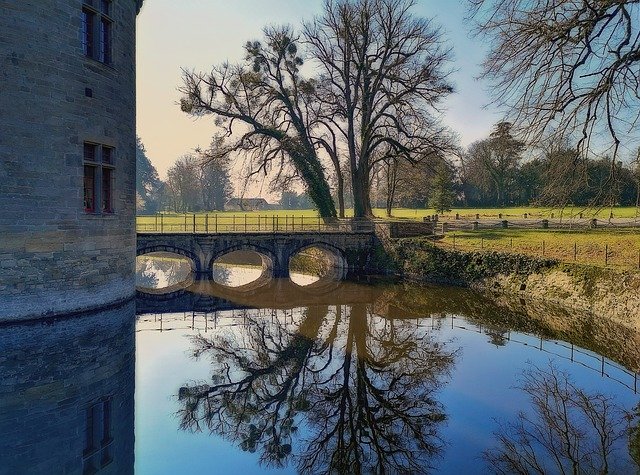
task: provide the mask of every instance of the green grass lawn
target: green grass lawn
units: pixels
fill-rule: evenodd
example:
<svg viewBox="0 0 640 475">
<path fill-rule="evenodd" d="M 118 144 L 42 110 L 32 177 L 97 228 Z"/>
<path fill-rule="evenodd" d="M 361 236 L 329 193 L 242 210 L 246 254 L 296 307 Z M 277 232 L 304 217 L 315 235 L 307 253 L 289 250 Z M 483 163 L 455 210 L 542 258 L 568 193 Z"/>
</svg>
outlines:
<svg viewBox="0 0 640 475">
<path fill-rule="evenodd" d="M 605 265 L 628 268 L 639 268 L 640 260 L 640 229 L 603 229 L 574 231 L 570 230 L 550 230 L 506 229 L 448 232 L 439 245 L 464 250 L 504 251 L 558 259 L 565 262 L 576 262 L 601 266 Z"/>
<path fill-rule="evenodd" d="M 523 218 L 526 213 L 531 218 L 548 218 L 552 217 L 559 218 L 578 218 L 581 212 L 584 219 L 591 218 L 608 219 L 611 212 L 615 218 L 625 218 L 632 219 L 636 217 L 639 210 L 634 207 L 619 207 L 599 209 L 589 209 L 576 207 L 560 209 L 529 207 L 515 207 L 511 208 L 457 208 L 442 214 L 446 217 L 454 218 L 457 213 L 462 218 L 475 218 L 477 214 L 481 218 L 497 218 L 501 213 L 503 218 L 507 219 L 512 218 Z M 397 208 L 392 210 L 392 216 L 398 218 L 421 219 L 425 216 L 436 214 L 435 209 L 415 209 Z M 374 212 L 375 216 L 384 217 L 386 213 L 384 209 L 376 209 Z"/>
<path fill-rule="evenodd" d="M 512 208 L 457 208 L 443 214 L 444 217 L 454 218 L 457 213 L 462 218 L 475 219 L 477 214 L 481 218 L 496 219 L 501 213 L 504 219 L 515 218 L 521 218 L 526 214 L 532 218 L 549 218 L 553 215 L 556 219 L 562 216 L 564 218 L 578 217 L 581 212 L 584 219 L 591 218 L 607 219 L 612 211 L 615 218 L 621 218 L 634 219 L 638 214 L 639 210 L 634 207 L 620 207 L 600 209 L 567 208 L 563 210 L 547 208 L 525 207 L 516 207 Z M 220 218 L 227 219 L 244 219 L 245 215 L 249 219 L 256 221 L 258 217 L 296 218 L 318 218 L 318 210 L 279 210 L 257 211 L 213 211 L 206 213 L 196 213 L 197 219 L 203 219 L 208 213 L 212 217 L 216 215 Z M 413 219 L 422 220 L 423 217 L 436 214 L 434 209 L 418 209 L 394 208 L 392 212 L 392 218 Z M 165 223 L 184 223 L 185 214 L 164 213 Z M 155 222 L 155 216 L 138 216 L 138 224 L 149 224 Z M 374 208 L 374 216 L 381 218 L 386 217 L 386 210 L 379 208 Z M 353 216 L 353 210 L 349 208 L 346 212 L 347 216 Z M 186 219 L 193 219 L 193 213 L 186 213 Z"/>
</svg>

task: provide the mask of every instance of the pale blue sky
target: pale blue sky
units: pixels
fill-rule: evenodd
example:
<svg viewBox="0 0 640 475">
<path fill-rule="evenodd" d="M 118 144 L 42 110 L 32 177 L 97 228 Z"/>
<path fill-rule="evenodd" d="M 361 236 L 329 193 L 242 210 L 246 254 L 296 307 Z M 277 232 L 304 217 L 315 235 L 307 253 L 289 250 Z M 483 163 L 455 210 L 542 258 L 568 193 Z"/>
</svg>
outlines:
<svg viewBox="0 0 640 475">
<path fill-rule="evenodd" d="M 138 132 L 147 148 L 149 156 L 163 178 L 175 159 L 199 146 L 207 147 L 214 132 L 213 121 L 209 117 L 195 121 L 179 111 L 177 88 L 180 82 L 180 67 L 208 70 L 213 65 L 228 60 L 233 63 L 242 59 L 242 46 L 247 40 L 260 38 L 262 27 L 268 24 L 287 24 L 298 25 L 302 19 L 309 19 L 321 10 L 322 0 L 146 0 L 138 20 Z M 482 108 L 489 102 L 484 83 L 475 79 L 479 74 L 484 51 L 477 40 L 469 37 L 469 24 L 465 20 L 466 6 L 464 0 L 417 0 L 416 14 L 434 18 L 442 27 L 454 51 L 456 72 L 453 77 L 457 92 L 447 103 L 446 123 L 458 132 L 464 146 L 486 136 L 499 115 Z"/>
</svg>

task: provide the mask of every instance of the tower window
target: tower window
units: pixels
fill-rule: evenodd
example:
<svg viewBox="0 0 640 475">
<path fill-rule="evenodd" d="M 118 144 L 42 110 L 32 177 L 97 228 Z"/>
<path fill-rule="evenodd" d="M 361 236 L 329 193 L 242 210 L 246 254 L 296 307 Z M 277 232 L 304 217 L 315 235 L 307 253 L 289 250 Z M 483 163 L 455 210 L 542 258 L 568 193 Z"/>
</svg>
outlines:
<svg viewBox="0 0 640 475">
<path fill-rule="evenodd" d="M 113 196 L 115 176 L 115 149 L 109 146 L 85 142 L 84 145 L 84 178 L 83 182 L 84 210 L 88 213 L 94 213 L 110 214 L 114 212 L 114 201 Z"/>
<path fill-rule="evenodd" d="M 88 57 L 106 64 L 111 64 L 112 60 L 111 46 L 112 38 L 112 20 L 110 16 L 111 12 L 112 2 L 107 0 L 85 0 L 82 10 L 82 25 L 81 30 L 83 51 L 84 55 Z M 97 7 L 93 5 L 98 3 Z"/>
<path fill-rule="evenodd" d="M 111 445 L 113 441 L 111 434 L 111 420 L 112 398 L 107 398 L 86 408 L 85 417 L 85 441 L 83 455 L 83 474 L 94 474 L 107 465 L 113 460 L 111 452 Z"/>
</svg>

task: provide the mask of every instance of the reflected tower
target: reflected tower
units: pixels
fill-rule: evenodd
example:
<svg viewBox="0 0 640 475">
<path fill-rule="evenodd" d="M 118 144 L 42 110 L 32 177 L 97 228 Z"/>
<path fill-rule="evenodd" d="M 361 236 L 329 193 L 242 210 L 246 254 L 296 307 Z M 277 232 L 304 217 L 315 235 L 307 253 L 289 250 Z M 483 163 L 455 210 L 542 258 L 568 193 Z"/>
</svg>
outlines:
<svg viewBox="0 0 640 475">
<path fill-rule="evenodd" d="M 0 327 L 0 376 L 0 474 L 37 473 L 90 473 L 121 474 L 134 473 L 134 438 L 135 304 L 131 302 L 118 308 L 69 318 L 53 323 L 22 324 Z"/>
</svg>

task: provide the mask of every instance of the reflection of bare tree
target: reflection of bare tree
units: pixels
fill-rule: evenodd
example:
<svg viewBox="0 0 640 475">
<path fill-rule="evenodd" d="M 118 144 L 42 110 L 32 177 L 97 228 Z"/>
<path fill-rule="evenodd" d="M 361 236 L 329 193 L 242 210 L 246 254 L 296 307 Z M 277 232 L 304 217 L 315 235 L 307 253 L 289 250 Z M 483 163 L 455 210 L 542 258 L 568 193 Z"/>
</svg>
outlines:
<svg viewBox="0 0 640 475">
<path fill-rule="evenodd" d="M 194 339 L 194 356 L 209 356 L 214 363 L 213 383 L 187 386 L 180 389 L 181 428 L 192 430 L 208 429 L 233 441 L 246 451 L 260 451 L 262 464 L 282 466 L 295 458 L 302 473 L 361 472 L 425 473 L 443 448 L 438 433 L 439 423 L 445 419 L 443 408 L 435 397 L 454 360 L 454 354 L 410 323 L 369 317 L 365 305 L 353 306 L 349 315 L 323 307 L 309 308 L 298 328 L 292 329 L 278 322 L 274 324 L 256 319 L 242 331 L 235 330 L 210 339 L 199 336 Z"/>
<path fill-rule="evenodd" d="M 231 272 L 229 268 L 225 266 L 219 265 L 214 265 L 212 269 L 213 280 L 218 283 L 225 285 L 231 285 Z"/>
<path fill-rule="evenodd" d="M 142 261 L 138 260 L 136 262 L 136 285 L 143 288 L 147 288 L 149 289 L 158 287 L 159 280 L 156 272 L 151 261 L 147 260 Z"/>
<path fill-rule="evenodd" d="M 612 461 L 620 462 L 617 452 L 628 432 L 628 416 L 624 409 L 616 403 L 612 397 L 599 393 L 589 393 L 571 383 L 569 375 L 550 364 L 546 370 L 534 367 L 524 372 L 521 389 L 528 395 L 532 403 L 531 413 L 520 412 L 516 421 L 502 426 L 497 434 L 498 446 L 484 453 L 484 457 L 494 471 L 501 474 L 590 473 L 599 474 L 614 473 L 622 469 L 625 474 L 630 467 L 613 466 Z"/>
<path fill-rule="evenodd" d="M 339 365 L 332 366 L 330 371 L 314 372 L 310 398 L 311 408 L 308 418 L 313 428 L 306 450 L 298 465 L 301 472 L 376 473 L 425 473 L 443 447 L 438 435 L 438 423 L 446 419 L 443 409 L 434 394 L 442 383 L 442 378 L 453 361 L 453 356 L 424 334 L 421 338 L 414 333 L 416 329 L 393 320 L 379 321 L 377 326 L 368 321 L 366 307 L 358 304 L 352 308 L 347 329 L 343 332 L 335 331 L 332 335 L 343 335 L 343 338 L 326 340 L 329 355 L 338 354 L 343 356 Z M 331 360 L 330 356 L 326 359 L 327 369 Z"/>
<path fill-rule="evenodd" d="M 191 267 L 189 262 L 184 259 L 161 257 L 163 256 L 156 257 L 152 254 L 138 257 L 136 261 L 136 285 L 143 288 L 153 289 L 159 287 L 161 281 L 166 283 L 167 287 L 186 281 L 191 273 Z"/>
</svg>

